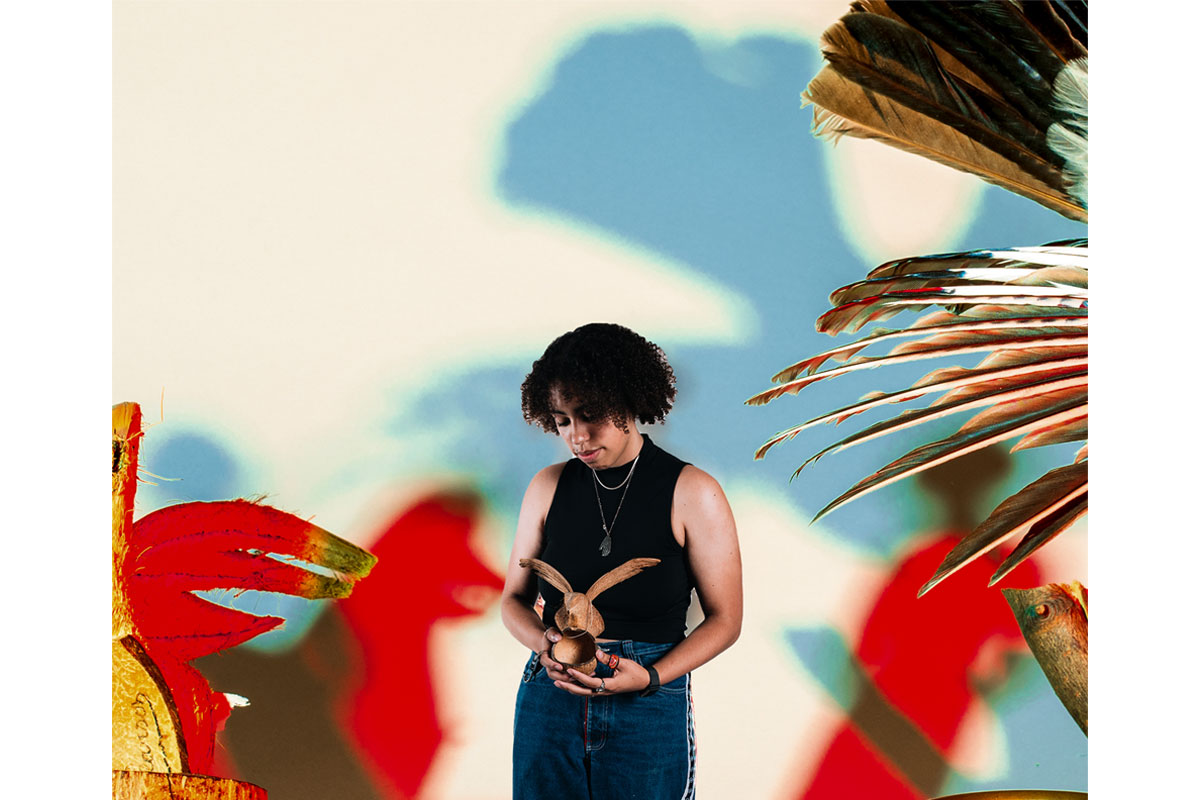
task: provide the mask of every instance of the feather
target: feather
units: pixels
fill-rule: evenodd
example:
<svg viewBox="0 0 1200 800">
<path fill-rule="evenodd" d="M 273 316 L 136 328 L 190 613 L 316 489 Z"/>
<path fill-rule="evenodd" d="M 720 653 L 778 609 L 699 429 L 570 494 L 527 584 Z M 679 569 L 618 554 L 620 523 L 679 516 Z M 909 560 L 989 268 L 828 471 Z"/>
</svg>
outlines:
<svg viewBox="0 0 1200 800">
<path fill-rule="evenodd" d="M 989 582 L 989 586 L 994 585 L 1005 577 L 1017 566 L 1034 552 L 1070 526 L 1086 512 L 1088 502 L 1085 482 L 1081 491 L 1071 498 L 1069 502 L 1057 508 L 1035 523 L 1019 544 L 1005 559 L 996 570 Z M 1084 464 L 1071 466 L 1087 466 Z"/>
<path fill-rule="evenodd" d="M 1051 328 L 1062 331 L 1073 329 L 1087 329 L 1087 318 L 1066 318 L 1050 316 L 1018 317 L 976 321 L 972 320 L 962 321 L 961 317 L 942 312 L 930 315 L 924 319 L 936 318 L 940 324 L 927 324 L 923 326 L 918 322 L 906 329 L 877 329 L 856 342 L 826 351 L 785 368 L 771 378 L 772 382 L 781 383 L 790 381 L 803 374 L 813 374 L 828 360 L 844 361 L 867 347 L 880 342 L 905 337 L 913 337 L 927 333 L 976 332 L 1018 330 L 1046 330 Z M 950 322 L 940 322 L 944 319 L 954 320 Z"/>
<path fill-rule="evenodd" d="M 871 138 L 975 175 L 1043 204 L 1071 218 L 1086 220 L 1086 210 L 1065 190 L 1059 158 L 1045 141 L 1045 131 L 1056 119 L 1048 112 L 1052 86 L 1037 70 L 1030 70 L 1021 56 L 1003 48 L 995 50 L 995 63 L 982 75 L 976 54 L 952 41 L 932 42 L 922 33 L 899 19 L 918 5 L 933 7 L 943 4 L 890 4 L 891 16 L 854 10 L 825 31 L 821 48 L 828 63 L 810 83 L 802 97 L 814 105 L 814 133 L 835 139 L 843 135 Z M 1032 76 L 1041 92 L 1032 92 L 1020 82 Z M 980 31 L 978 24 L 959 19 L 958 23 Z M 945 57 L 947 43 L 955 48 L 952 60 Z M 984 29 L 984 38 L 995 39 Z"/>
<path fill-rule="evenodd" d="M 1064 402 L 1073 402 L 1082 404 L 1087 402 L 1087 384 L 1058 388 L 1052 391 L 1029 394 L 1010 400 L 993 404 L 979 412 L 961 426 L 957 433 L 963 435 L 992 428 L 1018 416 L 1023 416 L 1043 410 L 1060 407 Z"/>
<path fill-rule="evenodd" d="M 963 287 L 963 291 L 933 290 L 914 292 L 885 293 L 842 305 L 824 313 L 817 319 L 817 330 L 823 332 L 856 332 L 869 322 L 880 322 L 891 318 L 905 310 L 917 310 L 933 305 L 942 305 L 958 313 L 970 312 L 972 307 L 981 308 L 976 314 L 986 314 L 989 307 L 1004 306 L 1010 315 L 1028 315 L 1054 309 L 1065 316 L 1071 315 L 1071 310 L 1083 311 L 1088 303 L 1080 292 L 1051 291 L 1025 291 L 1020 288 L 1004 289 L 993 287 L 991 292 L 981 291 L 988 287 Z"/>
<path fill-rule="evenodd" d="M 1047 132 L 1047 142 L 1051 149 L 1064 159 L 1064 183 L 1068 192 L 1087 208 L 1088 195 L 1088 62 L 1086 57 L 1071 62 L 1059 75 L 1054 84 L 1054 103 L 1065 114 L 1065 119 L 1052 125 Z"/>
<path fill-rule="evenodd" d="M 1028 20 L 1004 3 L 892 3 L 892 9 L 917 31 L 946 50 L 987 83 L 1020 117 L 1041 132 L 1053 124 L 1048 112 L 1054 78 L 1064 65 L 1032 30 Z"/>
<path fill-rule="evenodd" d="M 918 352 L 859 359 L 848 364 L 800 377 L 752 396 L 744 402 L 748 405 L 763 405 L 786 394 L 795 394 L 803 388 L 817 381 L 883 365 L 892 365 L 973 352 L 988 352 L 992 354 L 980 366 L 997 360 L 996 352 L 1016 351 L 1011 358 L 1022 364 L 1038 361 L 1050 361 L 1054 356 L 1042 352 L 1042 345 L 1046 344 L 1045 349 L 1050 350 L 1061 347 L 1065 351 L 1061 357 L 1063 367 L 1071 366 L 1072 357 L 1079 348 L 1078 337 L 1064 337 L 1047 343 L 1028 338 L 1006 341 L 1002 340 L 978 344 L 936 347 Z M 1029 347 L 1036 342 L 1038 348 Z M 1080 363 L 1086 363 L 1086 358 Z"/>
<path fill-rule="evenodd" d="M 831 445 L 811 457 L 801 466 L 801 470 L 824 455 L 875 439 L 887 434 L 906 429 L 981 405 L 1026 397 L 1031 391 L 1080 386 L 1087 387 L 1087 374 L 1078 371 L 1065 373 L 1057 372 L 1035 381 L 1029 381 L 1030 374 L 1022 370 L 1018 377 L 1025 380 L 1008 383 L 998 381 L 989 382 L 993 387 L 991 391 L 964 398 L 955 403 L 932 405 L 923 409 L 908 410 L 896 417 L 877 423 Z M 895 397 L 908 394 L 911 390 L 871 399 L 809 421 L 779 434 L 760 447 L 754 456 L 759 459 L 775 444 L 793 438 L 803 430 L 826 421 L 838 414 L 838 422 L 849 416 L 876 406 L 880 402 L 899 402 Z"/>
<path fill-rule="evenodd" d="M 1050 2 L 1022 2 L 1019 7 L 1045 41 L 1047 48 L 1053 51 L 1057 57 L 1065 62 L 1088 55 L 1087 16 L 1086 2 L 1064 2 L 1057 0 Z"/>
<path fill-rule="evenodd" d="M 813 519 L 813 523 L 835 508 L 860 496 L 968 453 L 1026 433 L 1034 429 L 1076 420 L 1087 415 L 1087 405 L 1073 396 L 1045 409 L 1038 409 L 1007 419 L 1001 424 L 963 434 L 958 434 L 918 448 L 882 468 L 874 474 L 861 481 L 826 506 Z"/>
<path fill-rule="evenodd" d="M 1075 441 L 1087 440 L 1088 432 L 1088 425 L 1087 420 L 1083 419 L 1064 425 L 1028 434 L 1011 447 L 1010 452 Z"/>
<path fill-rule="evenodd" d="M 918 596 L 923 595 L 943 580 L 1014 535 L 1048 517 L 1081 497 L 1086 498 L 1087 486 L 1087 465 L 1068 465 L 1048 472 L 1000 504 L 983 523 L 978 526 L 947 554 L 934 574 L 919 590 Z"/>
</svg>

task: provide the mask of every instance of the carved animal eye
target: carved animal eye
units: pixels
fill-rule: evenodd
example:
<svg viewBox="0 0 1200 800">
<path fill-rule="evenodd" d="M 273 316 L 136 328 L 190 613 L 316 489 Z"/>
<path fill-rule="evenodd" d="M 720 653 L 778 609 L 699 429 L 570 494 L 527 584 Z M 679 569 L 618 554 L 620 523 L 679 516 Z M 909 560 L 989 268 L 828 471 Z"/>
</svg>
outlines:
<svg viewBox="0 0 1200 800">
<path fill-rule="evenodd" d="M 1048 616 L 1050 612 L 1049 606 L 1043 603 L 1038 605 L 1033 608 L 1034 612 L 1039 618 L 1044 618 Z"/>
</svg>

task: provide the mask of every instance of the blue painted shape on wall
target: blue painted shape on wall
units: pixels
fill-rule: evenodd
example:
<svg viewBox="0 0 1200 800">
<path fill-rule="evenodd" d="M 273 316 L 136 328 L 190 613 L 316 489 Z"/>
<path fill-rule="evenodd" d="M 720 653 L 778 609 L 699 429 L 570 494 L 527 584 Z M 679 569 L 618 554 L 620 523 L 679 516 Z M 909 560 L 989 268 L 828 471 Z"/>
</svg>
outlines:
<svg viewBox="0 0 1200 800">
<path fill-rule="evenodd" d="M 832 290 L 863 276 L 866 269 L 839 234 L 819 148 L 827 146 L 811 137 L 809 112 L 799 109 L 799 94 L 820 59 L 813 46 L 763 35 L 744 39 L 729 47 L 731 57 L 751 65 L 742 71 L 754 79 L 733 84 L 708 68 L 712 60 L 695 40 L 678 28 L 654 27 L 641 30 L 599 33 L 587 38 L 558 65 L 546 90 L 509 128 L 498 190 L 507 201 L 596 226 L 674 259 L 748 298 L 757 314 L 758 337 L 744 346 L 665 346 L 679 373 L 680 400 L 668 423 L 667 438 L 679 454 L 724 478 L 739 476 L 783 485 L 800 462 L 849 431 L 824 426 L 774 450 L 760 465 L 751 461 L 753 451 L 771 434 L 877 389 L 900 388 L 945 362 L 934 362 L 840 378 L 759 408 L 744 407 L 743 400 L 766 387 L 776 370 L 838 342 L 812 329 Z M 822 521 L 842 538 L 877 553 L 893 554 L 911 532 L 928 528 L 934 521 L 906 481 L 858 499 Z M 944 435 L 962 422 L 951 420 L 827 457 L 801 474 L 788 488 L 802 516 L 809 517 L 856 481 L 935 434 Z M 1082 227 L 1032 203 L 997 189 L 986 192 L 980 214 L 961 245 L 1029 244 L 1078 234 Z M 1015 490 L 1044 471 L 1041 463 L 1019 464 L 1009 482 Z M 596 276 L 596 318 L 603 318 L 606 288 Z M 883 417 L 883 413 L 862 415 L 863 424 Z"/>
<path fill-rule="evenodd" d="M 159 436 L 157 431 L 143 438 L 140 462 L 144 468 L 166 480 L 145 476 L 146 480 L 155 482 L 139 484 L 137 499 L 138 510 L 156 508 L 179 502 L 228 500 L 237 497 L 242 489 L 242 472 L 232 453 L 214 437 L 199 431 L 181 431 Z"/>
</svg>

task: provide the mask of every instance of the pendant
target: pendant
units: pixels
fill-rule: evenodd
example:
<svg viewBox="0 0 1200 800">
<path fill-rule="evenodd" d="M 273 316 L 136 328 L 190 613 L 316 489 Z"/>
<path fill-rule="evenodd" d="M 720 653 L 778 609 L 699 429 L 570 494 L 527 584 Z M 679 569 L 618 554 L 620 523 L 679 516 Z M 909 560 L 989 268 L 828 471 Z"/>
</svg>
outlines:
<svg viewBox="0 0 1200 800">
<path fill-rule="evenodd" d="M 600 553 L 602 557 L 607 557 L 611 551 L 611 537 L 606 530 L 606 534 L 599 547 Z"/>
</svg>

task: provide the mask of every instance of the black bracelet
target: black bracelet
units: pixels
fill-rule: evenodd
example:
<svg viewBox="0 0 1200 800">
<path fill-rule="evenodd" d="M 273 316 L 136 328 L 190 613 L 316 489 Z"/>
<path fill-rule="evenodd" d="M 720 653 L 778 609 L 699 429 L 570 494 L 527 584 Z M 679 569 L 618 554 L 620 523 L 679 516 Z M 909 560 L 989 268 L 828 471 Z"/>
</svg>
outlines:
<svg viewBox="0 0 1200 800">
<path fill-rule="evenodd" d="M 649 696 L 657 692 L 660 686 L 660 681 L 659 676 L 654 666 L 646 664 L 645 668 L 649 674 L 650 678 L 650 682 L 646 688 L 640 692 L 640 696 L 645 697 Z"/>
</svg>

